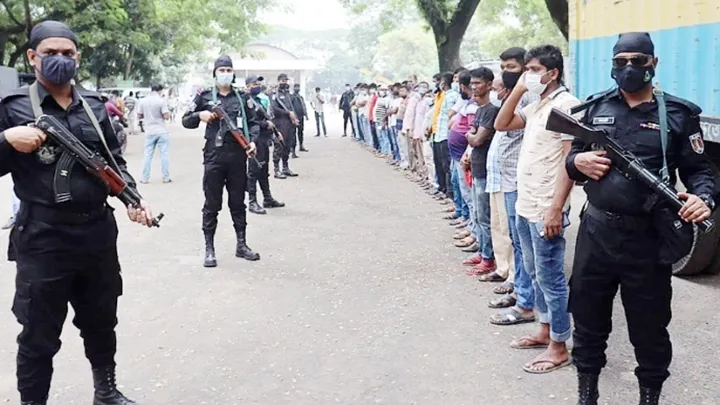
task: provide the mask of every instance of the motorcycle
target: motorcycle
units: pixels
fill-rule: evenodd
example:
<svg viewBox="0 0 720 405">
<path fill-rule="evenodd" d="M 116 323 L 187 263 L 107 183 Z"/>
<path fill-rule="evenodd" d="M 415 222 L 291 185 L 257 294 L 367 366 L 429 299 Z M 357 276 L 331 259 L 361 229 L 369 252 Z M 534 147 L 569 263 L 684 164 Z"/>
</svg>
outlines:
<svg viewBox="0 0 720 405">
<path fill-rule="evenodd" d="M 128 128 L 128 124 L 125 118 L 120 119 L 119 117 L 115 117 L 112 121 L 113 127 L 115 131 L 118 141 L 121 146 L 121 150 L 124 155 L 127 148 L 127 135 L 124 128 Z"/>
</svg>

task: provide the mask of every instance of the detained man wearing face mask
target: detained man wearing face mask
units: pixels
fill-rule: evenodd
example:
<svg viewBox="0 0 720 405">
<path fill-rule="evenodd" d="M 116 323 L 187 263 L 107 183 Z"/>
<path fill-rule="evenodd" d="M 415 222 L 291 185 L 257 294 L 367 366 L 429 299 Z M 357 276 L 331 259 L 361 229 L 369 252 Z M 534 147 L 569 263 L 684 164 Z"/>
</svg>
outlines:
<svg viewBox="0 0 720 405">
<path fill-rule="evenodd" d="M 648 33 L 626 33 L 619 36 L 613 50 L 613 66 L 610 74 L 619 87 L 599 95 L 579 108 L 586 111 L 583 121 L 590 126 L 606 129 L 615 140 L 641 160 L 645 167 L 669 184 L 676 184 L 676 171 L 688 191 L 677 195 L 686 204 L 678 211 L 659 202 L 649 206 L 650 189 L 610 168 L 613 164 L 604 151 L 594 151 L 576 139 L 565 163 L 571 179 L 588 182 L 585 186 L 588 203 L 579 227 L 570 289 L 572 314 L 575 322 L 573 360 L 578 372 L 580 405 L 598 404 L 598 377 L 606 362 L 605 350 L 611 329 L 613 303 L 618 287 L 622 285 L 622 301 L 638 366 L 635 370 L 640 389 L 640 405 L 658 405 L 662 387 L 669 374 L 668 369 L 673 354 L 667 327 L 671 319 L 672 264 L 688 253 L 693 239 L 692 223 L 708 219 L 714 206 L 715 181 L 704 148 L 699 118 L 700 108 L 686 100 L 664 93 L 651 84 L 659 61 L 654 52 L 654 45 Z M 679 244 L 676 237 L 678 229 L 686 230 L 687 242 Z M 688 247 L 673 257 L 671 245 Z M 663 151 L 662 139 L 667 138 L 667 150 Z"/>
<path fill-rule="evenodd" d="M 522 250 L 525 270 L 532 281 L 532 291 L 521 291 L 516 288 L 517 303 L 504 314 L 506 318 L 534 321 L 532 300 L 534 292 L 534 305 L 539 317 L 540 327 L 537 332 L 513 341 L 511 348 L 547 348 L 522 367 L 527 373 L 548 373 L 570 364 L 566 341 L 571 337 L 571 327 L 568 309 L 568 290 L 564 273 L 565 241 L 563 233 L 565 227 L 569 225 L 569 195 L 574 183 L 568 176 L 564 163 L 572 142 L 573 136 L 553 132 L 546 129 L 547 118 L 553 107 L 566 111 L 579 104 L 579 100 L 570 94 L 562 83 L 564 67 L 561 50 L 551 44 L 532 48 L 525 56 L 527 70 L 519 80 L 501 108 L 495 123 L 496 131 L 508 131 L 526 128 L 518 162 L 518 192 L 516 225 Z M 516 112 L 516 107 L 526 91 L 539 95 L 541 99 Z"/>
<path fill-rule="evenodd" d="M 217 262 L 214 244 L 214 238 L 218 223 L 217 217 L 222 205 L 223 187 L 228 191 L 228 205 L 237 239 L 235 256 L 256 262 L 261 257 L 246 244 L 246 207 L 244 202 L 247 185 L 247 155 L 256 153 L 256 145 L 252 140 L 257 138 L 260 127 L 248 93 L 242 93 L 231 87 L 235 77 L 231 58 L 227 56 L 219 56 L 215 61 L 213 74 L 216 85 L 197 94 L 182 119 L 183 127 L 190 129 L 198 128 L 201 122 L 205 123 L 205 145 L 203 149 L 204 165 L 203 188 L 205 201 L 202 211 L 202 227 L 205 243 L 204 267 L 217 267 Z M 214 106 L 220 104 L 250 141 L 251 150 L 246 152 L 227 130 L 223 131 L 217 116 L 211 111 Z"/>
<path fill-rule="evenodd" d="M 48 399 L 53 368 L 53 357 L 61 348 L 60 338 L 67 315 L 68 302 L 72 305 L 75 315 L 73 323 L 81 332 L 87 357 L 91 364 L 95 390 L 93 403 L 97 405 L 127 405 L 136 404 L 117 390 L 115 376 L 116 332 L 118 299 L 123 290 L 117 251 L 117 226 L 113 211 L 107 204 L 109 190 L 78 164 L 70 164 L 67 189 L 72 192 L 71 197 L 59 203 L 58 190 L 53 186 L 56 170 L 64 162 L 62 149 L 46 140 L 45 133 L 28 125 L 35 122 L 36 115 L 45 114 L 55 117 L 89 149 L 103 156 L 124 179 L 132 190 L 137 188 L 127 169 L 116 135 L 100 94 L 77 89 L 72 83 L 79 63 L 78 38 L 68 26 L 56 21 L 44 21 L 34 26 L 30 34 L 27 58 L 38 80 L 32 85 L 11 91 L 0 101 L 0 176 L 12 174 L 16 194 L 22 202 L 10 238 L 12 258 L 17 264 L 16 292 L 12 310 L 23 329 L 17 339 L 17 385 L 23 405 L 45 405 Z M 149 205 L 141 200 L 141 209 L 127 208 L 129 220 L 148 226 L 153 218 Z"/>
</svg>

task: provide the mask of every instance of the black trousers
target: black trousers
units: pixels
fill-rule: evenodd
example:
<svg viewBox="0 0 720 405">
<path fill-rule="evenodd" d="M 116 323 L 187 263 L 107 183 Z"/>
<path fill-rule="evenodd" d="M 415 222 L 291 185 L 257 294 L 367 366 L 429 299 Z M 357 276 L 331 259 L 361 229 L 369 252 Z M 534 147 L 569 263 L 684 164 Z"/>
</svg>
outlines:
<svg viewBox="0 0 720 405">
<path fill-rule="evenodd" d="M 347 129 L 348 123 L 350 123 L 352 132 L 354 135 L 354 128 L 352 122 L 351 116 L 351 112 L 348 108 L 347 110 L 343 110 L 343 132 L 346 136 L 347 134 Z"/>
<path fill-rule="evenodd" d="M 279 131 L 283 136 L 284 140 L 284 147 L 278 141 L 274 142 L 273 160 L 275 171 L 281 171 L 280 163 L 281 159 L 284 168 L 289 168 L 288 164 L 290 153 L 295 144 L 296 134 L 296 129 L 289 119 L 285 120 L 283 117 L 282 122 L 280 119 L 276 120 L 276 124 Z"/>
<path fill-rule="evenodd" d="M 268 200 L 272 198 L 270 193 L 269 180 L 270 150 L 270 145 L 273 139 L 269 136 L 265 137 L 262 136 L 257 139 L 256 144 L 257 150 L 256 159 L 260 162 L 260 166 L 252 159 L 248 161 L 248 180 L 247 191 L 251 199 L 256 198 L 257 190 L 257 185 L 259 182 L 265 200 Z"/>
<path fill-rule="evenodd" d="M 297 136 L 297 142 L 292 146 L 292 150 L 294 151 L 298 143 L 301 148 L 304 146 L 304 126 L 305 122 L 304 117 L 299 117 L 299 124 L 296 128 Z"/>
<path fill-rule="evenodd" d="M 17 378 L 21 401 L 42 401 L 48 397 L 53 369 L 53 357 L 60 350 L 61 344 L 60 338 L 70 302 L 75 314 L 73 323 L 79 330 L 84 343 L 85 353 L 93 369 L 115 366 L 117 311 L 118 298 L 122 293 L 122 282 L 116 246 L 117 228 L 112 212 L 107 208 L 98 219 L 82 224 L 53 224 L 48 217 L 39 219 L 24 205 L 11 234 L 17 267 L 15 295 L 12 310 L 17 320 L 24 327 L 18 337 Z"/>
<path fill-rule="evenodd" d="M 370 122 L 370 126 L 371 134 L 373 141 L 373 145 L 375 149 L 379 151 L 380 149 L 380 145 L 378 136 L 375 123 L 374 122 Z"/>
<path fill-rule="evenodd" d="M 448 145 L 448 141 L 444 139 L 444 141 L 432 143 L 433 151 L 433 157 L 437 180 L 439 186 L 438 190 L 443 193 L 451 197 L 452 197 L 451 177 L 450 168 L 450 159 Z"/>
<path fill-rule="evenodd" d="M 630 341 L 634 347 L 638 367 L 634 370 L 641 386 L 659 390 L 669 375 L 668 369 L 672 356 L 672 347 L 667 328 L 671 318 L 671 267 L 657 264 L 658 242 L 650 224 L 642 229 L 632 229 L 595 219 L 586 213 L 582 218 L 578 233 L 571 280 L 569 308 L 573 316 L 575 327 L 573 335 L 574 345 L 572 356 L 574 364 L 579 372 L 598 375 L 606 363 L 607 340 L 612 329 L 611 318 L 614 298 L 619 287 L 627 321 Z"/>
<path fill-rule="evenodd" d="M 316 111 L 315 113 L 316 127 L 317 131 L 316 135 L 319 136 L 321 127 L 322 126 L 323 135 L 327 135 L 327 131 L 325 122 L 324 117 L 324 113 L 320 113 Z"/>
<path fill-rule="evenodd" d="M 203 187 L 205 202 L 202 211 L 202 232 L 214 234 L 218 223 L 217 217 L 222 208 L 223 198 L 223 187 L 228 191 L 228 204 L 235 232 L 246 232 L 246 214 L 245 195 L 247 184 L 247 159 L 244 150 L 236 143 L 226 142 L 222 147 L 218 148 L 208 144 L 204 153 L 204 166 Z"/>
</svg>

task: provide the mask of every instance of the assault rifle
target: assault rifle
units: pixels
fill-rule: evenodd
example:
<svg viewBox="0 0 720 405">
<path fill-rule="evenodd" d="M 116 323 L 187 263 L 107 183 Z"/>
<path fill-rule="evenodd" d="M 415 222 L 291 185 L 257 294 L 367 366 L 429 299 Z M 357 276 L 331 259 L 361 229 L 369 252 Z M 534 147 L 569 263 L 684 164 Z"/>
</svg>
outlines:
<svg viewBox="0 0 720 405">
<path fill-rule="evenodd" d="M 272 118 L 262 105 L 258 105 L 258 107 L 256 111 L 262 112 L 264 119 L 273 124 L 272 130 L 274 137 L 281 146 L 284 147 L 285 145 L 284 138 L 272 121 Z"/>
<path fill-rule="evenodd" d="M 606 151 L 613 167 L 626 177 L 636 179 L 650 188 L 657 196 L 671 204 L 675 209 L 680 210 L 685 203 L 677 195 L 677 191 L 671 186 L 663 182 L 660 178 L 649 171 L 639 159 L 612 139 L 605 130 L 586 126 L 570 115 L 554 107 L 548 118 L 546 129 L 555 132 L 572 135 L 587 144 L 600 146 Z M 695 224 L 704 232 L 709 232 L 714 226 L 713 220 L 705 220 Z"/>
<path fill-rule="evenodd" d="M 250 148 L 250 143 L 243 133 L 231 119 L 228 114 L 221 105 L 217 105 L 212 108 L 212 112 L 217 116 L 221 123 L 220 129 L 221 133 L 225 132 L 223 127 L 226 127 L 233 137 L 248 154 L 248 157 L 254 160 L 258 167 L 262 167 L 262 164 L 257 159 L 254 154 L 251 155 L 248 151 Z"/>
<path fill-rule="evenodd" d="M 46 134 L 48 139 L 57 145 L 74 160 L 80 164 L 99 181 L 108 187 L 110 195 L 116 197 L 127 206 L 131 206 L 137 209 L 141 208 L 141 198 L 135 190 L 129 187 L 120 174 L 115 171 L 99 153 L 91 151 L 68 130 L 53 116 L 43 114 L 37 118 L 35 126 Z M 157 217 L 152 219 L 151 226 L 159 227 L 164 214 L 160 213 Z M 70 173 L 63 173 L 65 177 Z"/>
</svg>

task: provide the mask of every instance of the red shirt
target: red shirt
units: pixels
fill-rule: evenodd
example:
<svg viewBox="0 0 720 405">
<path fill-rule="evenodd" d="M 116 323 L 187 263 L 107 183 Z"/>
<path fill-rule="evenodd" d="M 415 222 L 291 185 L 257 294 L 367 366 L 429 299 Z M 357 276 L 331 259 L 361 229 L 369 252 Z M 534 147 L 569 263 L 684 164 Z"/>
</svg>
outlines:
<svg viewBox="0 0 720 405">
<path fill-rule="evenodd" d="M 378 95 L 374 93 L 371 98 L 369 106 L 369 120 L 371 123 L 374 122 L 374 111 L 376 103 L 378 99 Z"/>
</svg>

